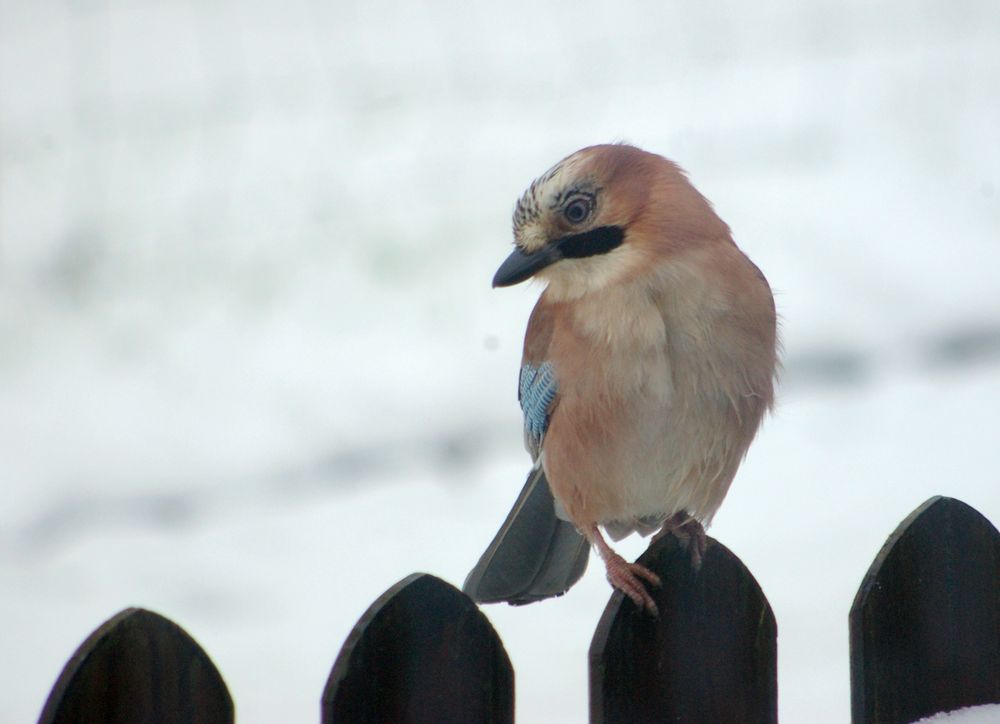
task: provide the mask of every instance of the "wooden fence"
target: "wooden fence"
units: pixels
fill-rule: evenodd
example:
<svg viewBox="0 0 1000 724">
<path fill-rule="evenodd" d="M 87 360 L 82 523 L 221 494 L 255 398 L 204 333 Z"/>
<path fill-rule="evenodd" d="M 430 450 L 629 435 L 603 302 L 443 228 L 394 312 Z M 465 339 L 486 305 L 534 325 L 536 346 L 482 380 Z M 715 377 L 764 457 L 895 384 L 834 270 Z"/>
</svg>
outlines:
<svg viewBox="0 0 1000 724">
<path fill-rule="evenodd" d="M 1000 701 L 1000 534 L 981 514 L 954 498 L 934 497 L 915 510 L 889 538 L 863 580 L 849 615 L 853 722 L 909 722 L 935 712 Z M 687 556 L 670 536 L 651 547 L 640 560 L 661 576 L 665 585 L 653 595 L 663 615 L 657 619 L 641 614 L 619 593 L 613 594 L 596 630 L 590 650 L 590 722 L 777 722 L 776 625 L 770 606 L 754 578 L 733 553 L 711 538 L 700 573 L 692 573 Z M 514 673 L 501 641 L 483 613 L 460 591 L 431 575 L 414 573 L 385 592 L 359 620 L 336 659 L 322 697 L 321 720 L 326 723 L 391 722 L 513 722 Z M 126 609 L 95 630 L 67 662 L 43 709 L 39 724 L 79 722 L 171 724 L 233 722 L 234 705 L 219 672 L 196 642 L 176 624 L 148 610 Z"/>
</svg>

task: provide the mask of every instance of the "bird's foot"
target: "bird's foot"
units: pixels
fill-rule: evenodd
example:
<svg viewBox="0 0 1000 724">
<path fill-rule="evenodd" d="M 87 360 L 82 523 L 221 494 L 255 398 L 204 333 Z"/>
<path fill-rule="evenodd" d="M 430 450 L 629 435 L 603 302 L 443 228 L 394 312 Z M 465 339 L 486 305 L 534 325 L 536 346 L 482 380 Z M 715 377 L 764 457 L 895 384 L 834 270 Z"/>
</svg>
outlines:
<svg viewBox="0 0 1000 724">
<path fill-rule="evenodd" d="M 704 528 L 700 522 L 682 510 L 666 520 L 660 530 L 652 537 L 653 543 L 669 533 L 674 536 L 685 550 L 689 551 L 691 559 L 692 568 L 696 571 L 700 570 L 704 557 L 707 544 L 707 538 Z"/>
<path fill-rule="evenodd" d="M 658 589 L 662 584 L 660 578 L 646 567 L 636 563 L 629 563 L 617 553 L 613 553 L 605 559 L 608 581 L 615 588 L 620 590 L 633 601 L 640 610 L 645 610 L 654 616 L 658 616 L 658 608 L 643 582 L 644 580 Z"/>
<path fill-rule="evenodd" d="M 644 580 L 658 589 L 662 584 L 660 577 L 641 564 L 628 562 L 618 554 L 614 552 L 604 539 L 596 524 L 589 528 L 589 538 L 605 563 L 609 583 L 615 588 L 621 591 L 633 601 L 640 610 L 646 610 L 654 616 L 658 616 L 658 608 L 643 582 Z"/>
</svg>

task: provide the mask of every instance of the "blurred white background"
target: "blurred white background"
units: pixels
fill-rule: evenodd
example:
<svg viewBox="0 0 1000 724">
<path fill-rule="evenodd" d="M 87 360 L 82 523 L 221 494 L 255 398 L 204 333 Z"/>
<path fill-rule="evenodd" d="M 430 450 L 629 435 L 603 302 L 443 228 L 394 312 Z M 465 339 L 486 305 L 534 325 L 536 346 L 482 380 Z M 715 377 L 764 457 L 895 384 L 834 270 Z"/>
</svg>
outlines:
<svg viewBox="0 0 1000 724">
<path fill-rule="evenodd" d="M 787 354 L 780 406 L 758 439 L 711 531 L 749 564 L 773 604 L 779 625 L 779 696 L 784 722 L 840 722 L 848 720 L 847 615 L 857 585 L 886 536 L 909 511 L 936 492 L 959 497 L 1000 523 L 1000 5 L 994 2 L 887 1 L 728 3 L 646 2 L 136 2 L 0 0 L 0 641 L 0 721 L 34 721 L 66 658 L 94 627 L 126 605 L 142 605 L 174 618 L 208 650 L 232 689 L 240 722 L 315 721 L 324 680 L 350 627 L 378 593 L 413 570 L 427 570 L 459 585 L 507 512 L 527 469 L 514 390 L 523 328 L 539 288 L 489 289 L 493 271 L 509 250 L 512 203 L 531 179 L 580 146 L 622 139 L 671 157 L 685 167 L 775 287 Z M 580 722 L 586 719 L 586 649 L 609 590 L 595 564 L 582 583 L 561 599 L 525 608 L 487 607 L 515 664 L 520 722 Z M 644 540 L 622 546 L 637 556 Z"/>
</svg>

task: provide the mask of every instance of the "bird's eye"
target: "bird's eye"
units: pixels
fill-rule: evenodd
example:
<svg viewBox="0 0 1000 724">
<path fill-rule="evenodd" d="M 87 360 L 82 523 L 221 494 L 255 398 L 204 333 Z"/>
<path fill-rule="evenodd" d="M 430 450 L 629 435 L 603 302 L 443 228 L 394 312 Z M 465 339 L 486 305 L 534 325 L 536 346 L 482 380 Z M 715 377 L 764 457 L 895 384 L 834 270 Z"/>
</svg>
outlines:
<svg viewBox="0 0 1000 724">
<path fill-rule="evenodd" d="M 585 220 L 591 214 L 591 204 L 589 200 L 585 198 L 579 197 L 570 202 L 564 209 L 563 213 L 566 219 L 571 223 L 578 224 Z"/>
</svg>

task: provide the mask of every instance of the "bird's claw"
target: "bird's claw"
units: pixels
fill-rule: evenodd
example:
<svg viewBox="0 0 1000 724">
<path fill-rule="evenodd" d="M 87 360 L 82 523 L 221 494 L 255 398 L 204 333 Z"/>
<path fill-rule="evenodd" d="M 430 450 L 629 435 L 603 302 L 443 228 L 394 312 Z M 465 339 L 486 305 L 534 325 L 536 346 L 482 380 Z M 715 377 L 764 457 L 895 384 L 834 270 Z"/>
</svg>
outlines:
<svg viewBox="0 0 1000 724">
<path fill-rule="evenodd" d="M 673 535 L 684 549 L 688 551 L 690 555 L 692 568 L 696 571 L 700 570 L 704 557 L 707 545 L 707 538 L 703 525 L 697 520 L 684 512 L 680 512 L 665 521 L 660 531 L 653 536 L 652 541 L 656 541 L 668 534 Z"/>
<path fill-rule="evenodd" d="M 614 554 L 606 559 L 607 579 L 613 587 L 620 590 L 633 601 L 640 610 L 645 610 L 654 616 L 658 616 L 658 608 L 643 582 L 647 582 L 655 588 L 660 588 L 662 584 L 660 577 L 641 564 L 627 562 L 620 555 Z"/>
</svg>

